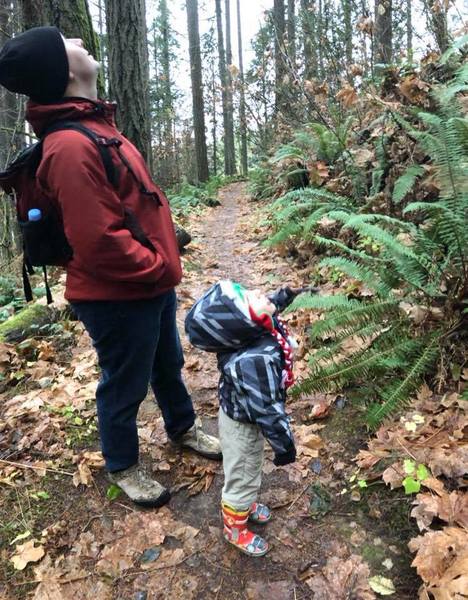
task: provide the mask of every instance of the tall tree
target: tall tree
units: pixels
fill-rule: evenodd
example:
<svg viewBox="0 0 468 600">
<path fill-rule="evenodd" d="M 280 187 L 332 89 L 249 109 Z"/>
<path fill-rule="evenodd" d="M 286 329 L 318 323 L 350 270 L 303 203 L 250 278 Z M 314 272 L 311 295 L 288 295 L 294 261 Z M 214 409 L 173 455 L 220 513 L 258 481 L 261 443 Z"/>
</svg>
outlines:
<svg viewBox="0 0 468 600">
<path fill-rule="evenodd" d="M 101 61 L 101 69 L 104 93 L 102 96 L 103 98 L 107 91 L 109 77 L 108 72 L 108 61 L 107 38 L 107 33 L 105 27 L 105 13 L 104 0 L 98 0 L 98 28 L 99 42 Z"/>
<path fill-rule="evenodd" d="M 348 76 L 349 80 L 353 78 L 349 75 L 349 68 L 353 62 L 353 45 L 352 16 L 352 0 L 342 0 L 342 4 L 344 25 L 345 44 L 346 64 Z"/>
<path fill-rule="evenodd" d="M 220 90 L 218 81 L 218 64 L 217 53 L 216 24 L 211 20 L 209 30 L 202 37 L 202 53 L 205 77 L 205 102 L 208 107 L 206 116 L 211 120 L 211 152 L 212 170 L 214 175 L 218 175 L 218 138 L 217 134 L 218 128 L 218 105 Z"/>
<path fill-rule="evenodd" d="M 151 166 L 151 135 L 149 101 L 149 78 L 147 36 L 145 13 L 145 0 L 105 0 L 109 51 L 109 95 L 117 100 L 117 121 L 124 134 L 134 143 Z"/>
<path fill-rule="evenodd" d="M 288 55 L 293 65 L 295 66 L 296 58 L 296 25 L 295 4 L 295 0 L 288 0 L 287 19 L 287 31 L 288 51 Z"/>
<path fill-rule="evenodd" d="M 406 0 L 405 10 L 406 24 L 406 46 L 407 58 L 409 62 L 412 62 L 413 54 L 412 33 L 412 15 L 411 0 Z"/>
<path fill-rule="evenodd" d="M 240 120 L 239 126 L 241 141 L 241 171 L 244 176 L 247 175 L 248 169 L 248 157 L 247 134 L 246 109 L 245 98 L 245 84 L 243 60 L 243 51 L 242 36 L 241 17 L 240 0 L 236 0 L 237 8 L 237 33 L 238 43 L 239 65 L 240 104 L 239 108 Z"/>
<path fill-rule="evenodd" d="M 285 7 L 284 0 L 274 0 L 273 11 L 273 17 L 275 41 L 275 110 L 276 114 L 281 114 L 285 108 L 284 78 L 286 73 L 284 57 L 285 51 Z"/>
<path fill-rule="evenodd" d="M 447 2 L 440 0 L 424 0 L 424 4 L 428 15 L 428 27 L 435 37 L 438 47 L 441 53 L 445 52 L 449 45 L 449 38 L 447 22 Z"/>
<path fill-rule="evenodd" d="M 198 0 L 186 0 L 187 21 L 189 44 L 190 69 L 191 73 L 193 117 L 195 140 L 195 148 L 198 180 L 201 182 L 207 181 L 209 177 L 204 112 L 204 105 L 202 75 L 200 48 L 199 23 L 198 16 Z"/>
<path fill-rule="evenodd" d="M 232 58 L 231 35 L 230 1 L 231 0 L 225 0 L 225 21 L 226 43 L 226 61 L 227 65 L 226 74 L 227 113 L 227 129 L 226 133 L 227 139 L 227 144 L 229 155 L 229 171 L 226 172 L 227 175 L 232 175 L 236 173 L 235 147 L 234 130 L 233 97 L 232 74 Z"/>
<path fill-rule="evenodd" d="M 317 76 L 317 46 L 316 23 L 316 11 L 315 0 L 301 0 L 301 24 L 303 44 L 304 74 L 304 79 L 309 80 Z"/>
<path fill-rule="evenodd" d="M 392 0 L 375 0 L 374 11 L 375 28 L 374 29 L 374 64 L 390 64 L 392 61 Z"/>
<path fill-rule="evenodd" d="M 177 95 L 174 84 L 172 74 L 177 58 L 174 51 L 178 46 L 170 25 L 170 16 L 167 0 L 158 0 L 158 13 L 152 24 L 152 37 L 153 71 L 150 83 L 150 95 L 153 130 L 156 134 L 157 148 L 155 159 L 155 168 L 164 185 L 173 185 L 175 178 L 175 153 L 174 130 L 175 114 L 174 105 Z"/>
<path fill-rule="evenodd" d="M 222 17 L 221 0 L 215 0 L 216 19 L 217 25 L 218 45 L 219 67 L 219 75 L 221 84 L 222 98 L 223 126 L 224 134 L 223 138 L 224 144 L 224 155 L 225 175 L 235 174 L 234 138 L 232 125 L 232 107 L 230 111 L 228 74 L 227 70 Z"/>
<path fill-rule="evenodd" d="M 0 171 L 7 165 L 17 153 L 24 138 L 21 132 L 23 128 L 22 121 L 22 103 L 18 100 L 17 96 L 0 86 Z M 4 265 L 10 262 L 18 252 L 20 247 L 20 238 L 16 221 L 16 213 L 14 203 L 0 193 L 1 202 L 0 207 L 0 267 L 3 271 Z M 19 30 L 17 3 L 10 0 L 0 0 L 0 47 L 2 47 L 15 31 Z"/>
</svg>

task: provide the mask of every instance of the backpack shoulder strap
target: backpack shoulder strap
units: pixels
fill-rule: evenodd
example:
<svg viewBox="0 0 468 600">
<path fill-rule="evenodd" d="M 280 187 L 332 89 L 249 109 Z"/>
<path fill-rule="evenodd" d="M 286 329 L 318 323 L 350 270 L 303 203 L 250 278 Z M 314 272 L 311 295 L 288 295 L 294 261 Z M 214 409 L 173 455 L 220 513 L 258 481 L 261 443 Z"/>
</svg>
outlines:
<svg viewBox="0 0 468 600">
<path fill-rule="evenodd" d="M 118 172 L 113 162 L 109 148 L 112 146 L 120 147 L 121 143 L 117 138 L 106 138 L 98 134 L 77 121 L 58 121 L 46 128 L 41 138 L 41 143 L 46 136 L 54 132 L 64 130 L 71 130 L 79 132 L 83 134 L 95 144 L 101 157 L 109 183 L 114 187 L 118 187 Z M 37 163 L 36 168 L 37 169 L 39 163 Z"/>
</svg>

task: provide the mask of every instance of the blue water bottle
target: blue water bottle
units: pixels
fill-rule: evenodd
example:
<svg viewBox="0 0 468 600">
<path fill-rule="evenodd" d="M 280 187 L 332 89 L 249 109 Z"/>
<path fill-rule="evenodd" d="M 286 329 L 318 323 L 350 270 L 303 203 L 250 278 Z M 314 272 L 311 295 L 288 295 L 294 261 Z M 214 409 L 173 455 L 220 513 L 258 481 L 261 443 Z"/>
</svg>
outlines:
<svg viewBox="0 0 468 600">
<path fill-rule="evenodd" d="M 28 211 L 28 220 L 31 221 L 38 221 L 42 218 L 42 213 L 40 209 L 36 208 L 33 208 Z"/>
</svg>

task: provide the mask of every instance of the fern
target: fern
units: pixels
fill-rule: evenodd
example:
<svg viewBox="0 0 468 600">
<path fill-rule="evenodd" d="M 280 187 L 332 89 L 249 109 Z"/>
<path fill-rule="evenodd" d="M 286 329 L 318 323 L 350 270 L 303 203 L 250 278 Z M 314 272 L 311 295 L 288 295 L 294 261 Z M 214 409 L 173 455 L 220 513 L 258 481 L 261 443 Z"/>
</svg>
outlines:
<svg viewBox="0 0 468 600">
<path fill-rule="evenodd" d="M 410 396 L 417 388 L 421 382 L 422 377 L 433 365 L 436 360 L 439 353 L 439 339 L 442 332 L 436 331 L 430 338 L 421 340 L 421 347 L 423 348 L 420 352 L 413 360 L 404 378 L 390 385 L 382 391 L 381 396 L 383 400 L 383 404 L 374 405 L 369 409 L 367 417 L 370 426 L 374 428 L 386 417 L 400 407 L 407 403 Z"/>
<path fill-rule="evenodd" d="M 329 296 L 302 295 L 295 299 L 289 310 L 306 309 L 323 313 L 308 331 L 308 343 L 311 350 L 309 376 L 294 387 L 294 394 L 341 389 L 367 381 L 373 389 L 374 404 L 367 415 L 372 428 L 404 405 L 447 346 L 454 343 L 453 333 L 462 326 L 468 282 L 468 120 L 462 113 L 456 94 L 467 89 L 468 64 L 456 69 L 454 80 L 434 91 L 437 110 L 414 112 L 411 119 L 392 112 L 394 119 L 411 137 L 431 162 L 431 173 L 439 193 L 437 200 L 411 202 L 402 212 L 402 219 L 378 212 L 367 213 L 357 199 L 339 196 L 323 189 L 309 188 L 293 195 L 287 194 L 274 205 L 274 236 L 271 243 L 291 237 L 298 241 L 308 239 L 323 248 L 329 255 L 318 264 L 344 273 L 375 291 L 376 297 L 372 301 L 349 298 L 344 294 Z M 415 189 L 424 170 L 421 165 L 410 165 L 394 183 L 392 198 L 395 203 L 403 202 Z M 430 317 L 417 325 L 399 309 L 402 302 L 442 310 L 442 317 L 436 329 Z M 378 164 L 373 176 L 372 194 L 380 190 L 381 178 L 386 165 L 385 147 L 381 144 L 377 149 Z M 318 228 L 323 217 L 334 220 L 337 225 L 320 236 Z M 304 136 L 296 136 L 293 145 L 303 149 L 313 130 L 309 128 Z M 418 217 L 416 224 L 408 219 L 416 212 Z M 316 128 L 317 141 L 324 134 Z"/>
<path fill-rule="evenodd" d="M 343 388 L 354 381 L 368 379 L 374 374 L 376 369 L 383 369 L 383 361 L 396 354 L 400 354 L 406 356 L 414 351 L 416 344 L 415 340 L 407 338 L 397 343 L 379 348 L 371 346 L 348 357 L 338 363 L 334 363 L 324 366 L 317 366 L 316 370 L 312 372 L 311 376 L 296 386 L 293 391 L 294 395 L 311 393 L 313 391 L 325 392 L 330 389 L 334 390 Z"/>
<path fill-rule="evenodd" d="M 392 196 L 392 200 L 397 203 L 401 202 L 412 189 L 418 177 L 423 174 L 424 170 L 421 166 L 417 165 L 412 165 L 401 175 L 395 183 Z"/>
<path fill-rule="evenodd" d="M 325 334 L 334 335 L 338 334 L 342 328 L 359 324 L 368 324 L 377 320 L 381 322 L 386 318 L 395 317 L 398 313 L 399 300 L 394 299 L 382 301 L 378 300 L 373 302 L 363 303 L 356 301 L 348 301 L 353 303 L 350 308 L 338 307 L 323 319 L 315 323 L 310 334 L 314 338 L 319 338 Z M 335 295 L 330 298 L 335 298 Z"/>
<path fill-rule="evenodd" d="M 375 291 L 380 297 L 387 297 L 391 288 L 376 276 L 376 271 L 364 266 L 363 266 L 352 260 L 340 257 L 324 258 L 319 264 L 319 266 L 328 266 L 333 267 L 345 273 L 351 277 L 366 284 L 371 289 Z"/>
</svg>

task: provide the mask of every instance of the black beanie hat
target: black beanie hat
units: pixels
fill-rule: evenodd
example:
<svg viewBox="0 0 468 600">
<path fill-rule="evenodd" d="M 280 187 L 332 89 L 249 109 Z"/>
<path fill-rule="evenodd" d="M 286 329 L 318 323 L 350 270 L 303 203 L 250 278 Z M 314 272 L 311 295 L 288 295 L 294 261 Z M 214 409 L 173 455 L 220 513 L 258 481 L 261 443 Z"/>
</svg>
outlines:
<svg viewBox="0 0 468 600">
<path fill-rule="evenodd" d="M 64 42 L 59 30 L 55 27 L 44 26 L 31 29 L 13 38 L 6 43 L 0 52 L 0 84 L 12 92 L 25 94 L 38 103 L 45 104 L 54 102 L 63 98 L 69 79 L 69 65 Z"/>
</svg>

